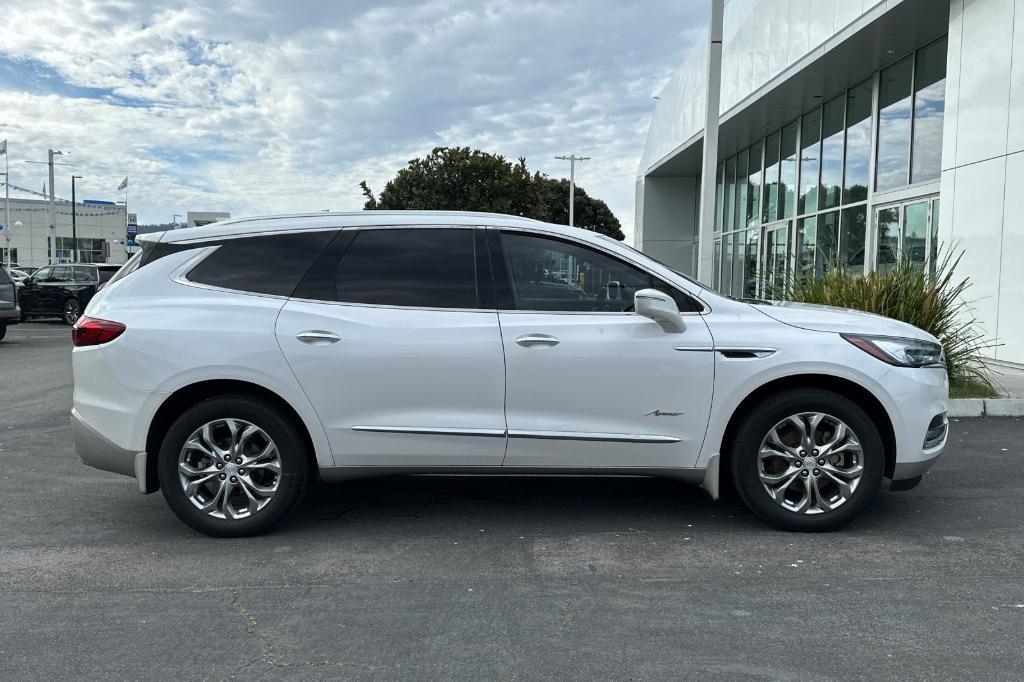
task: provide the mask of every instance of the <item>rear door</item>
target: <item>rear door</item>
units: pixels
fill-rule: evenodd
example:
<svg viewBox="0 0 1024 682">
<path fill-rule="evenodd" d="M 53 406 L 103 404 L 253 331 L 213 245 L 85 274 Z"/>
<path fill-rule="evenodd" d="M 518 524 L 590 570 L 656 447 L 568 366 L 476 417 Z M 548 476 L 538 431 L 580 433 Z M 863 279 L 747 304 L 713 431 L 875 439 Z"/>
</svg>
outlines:
<svg viewBox="0 0 1024 682">
<path fill-rule="evenodd" d="M 464 226 L 347 228 L 312 268 L 277 320 L 277 336 L 282 350 L 325 427 L 338 466 L 499 466 L 505 453 L 504 362 L 483 231 Z"/>
</svg>

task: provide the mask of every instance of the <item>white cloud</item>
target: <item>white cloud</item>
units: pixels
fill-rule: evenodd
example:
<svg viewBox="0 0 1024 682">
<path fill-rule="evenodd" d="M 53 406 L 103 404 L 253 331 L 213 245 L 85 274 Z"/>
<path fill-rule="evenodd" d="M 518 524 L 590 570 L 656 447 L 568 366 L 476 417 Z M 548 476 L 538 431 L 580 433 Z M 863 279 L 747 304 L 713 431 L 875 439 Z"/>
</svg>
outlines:
<svg viewBox="0 0 1024 682">
<path fill-rule="evenodd" d="M 0 136 L 12 139 L 12 182 L 37 190 L 46 169 L 20 162 L 44 158 L 47 147 L 70 149 L 85 192 L 107 197 L 123 176 L 131 175 L 131 201 L 142 222 L 163 222 L 186 210 L 229 210 L 238 215 L 292 210 L 361 208 L 358 182 L 365 177 L 377 190 L 409 159 L 437 145 L 471 145 L 514 158 L 525 156 L 532 168 L 560 176 L 568 171 L 553 155 L 576 151 L 594 159 L 578 167 L 578 181 L 593 195 L 606 200 L 629 231 L 633 222 L 634 177 L 651 111 L 651 96 L 684 55 L 702 18 L 703 4 L 652 0 L 626 4 L 614 0 L 520 1 L 431 0 L 380 5 L 322 0 L 293 3 L 240 1 L 223 8 L 200 2 L 161 3 L 59 0 L 8 7 L 0 31 L 0 56 L 8 65 L 0 89 L 4 102 Z"/>
</svg>

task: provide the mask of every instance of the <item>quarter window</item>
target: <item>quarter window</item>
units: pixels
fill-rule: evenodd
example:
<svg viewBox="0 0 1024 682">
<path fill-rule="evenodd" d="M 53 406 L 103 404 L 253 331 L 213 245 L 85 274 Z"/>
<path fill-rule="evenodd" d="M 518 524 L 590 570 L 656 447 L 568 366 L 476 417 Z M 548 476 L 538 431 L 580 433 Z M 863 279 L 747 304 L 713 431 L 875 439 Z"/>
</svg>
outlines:
<svg viewBox="0 0 1024 682">
<path fill-rule="evenodd" d="M 515 309 L 522 310 L 577 312 L 624 312 L 633 310 L 633 295 L 640 289 L 653 288 L 672 295 L 683 313 L 699 309 L 692 299 L 649 274 L 603 253 L 565 241 L 530 235 L 502 232 L 501 241 L 505 267 L 510 282 Z"/>
<path fill-rule="evenodd" d="M 227 289 L 280 296 L 290 296 L 303 276 L 337 232 L 319 231 L 227 239 L 211 254 L 188 273 L 188 280 Z"/>
<path fill-rule="evenodd" d="M 341 302 L 410 307 L 471 309 L 478 307 L 474 229 L 444 228 L 385 228 L 360 230 L 338 263 L 336 280 L 337 300 Z"/>
</svg>

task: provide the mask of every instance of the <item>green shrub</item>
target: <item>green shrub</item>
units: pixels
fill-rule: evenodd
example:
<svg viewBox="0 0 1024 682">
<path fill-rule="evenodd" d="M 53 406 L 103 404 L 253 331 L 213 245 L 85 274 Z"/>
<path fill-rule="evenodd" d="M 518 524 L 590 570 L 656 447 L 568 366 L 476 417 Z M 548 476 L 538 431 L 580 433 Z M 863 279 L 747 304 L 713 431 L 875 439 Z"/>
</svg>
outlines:
<svg viewBox="0 0 1024 682">
<path fill-rule="evenodd" d="M 948 373 L 952 384 L 971 385 L 977 390 L 995 392 L 982 351 L 995 346 L 979 330 L 964 294 L 970 286 L 969 280 L 955 278 L 955 271 L 962 255 L 952 258 L 949 252 L 939 259 L 933 276 L 906 260 L 900 260 L 884 273 L 872 272 L 866 276 L 841 269 L 834 269 L 801 282 L 790 281 L 768 293 L 773 299 L 808 302 L 867 311 L 912 324 L 928 332 L 940 340 L 944 347 Z"/>
</svg>

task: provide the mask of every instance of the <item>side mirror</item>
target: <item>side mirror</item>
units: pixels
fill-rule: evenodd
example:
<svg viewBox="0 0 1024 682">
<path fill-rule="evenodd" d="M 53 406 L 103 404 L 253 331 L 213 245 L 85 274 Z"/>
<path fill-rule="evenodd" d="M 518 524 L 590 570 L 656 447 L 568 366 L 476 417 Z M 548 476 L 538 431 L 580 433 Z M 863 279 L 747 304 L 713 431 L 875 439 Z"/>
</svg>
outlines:
<svg viewBox="0 0 1024 682">
<path fill-rule="evenodd" d="M 657 322 L 666 333 L 680 333 L 684 331 L 685 326 L 677 305 L 672 297 L 660 291 L 652 289 L 641 289 L 634 294 L 634 309 L 637 314 L 651 319 Z"/>
</svg>

